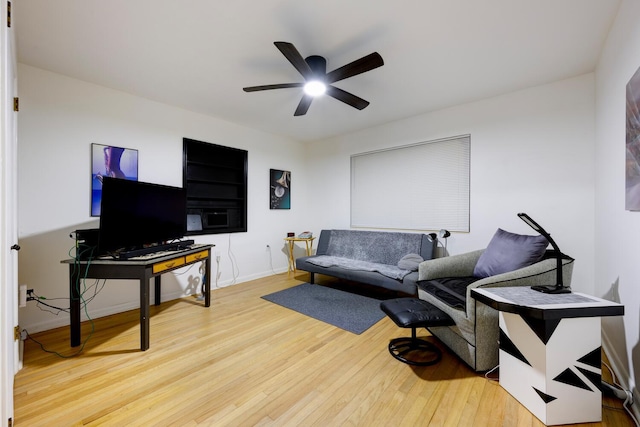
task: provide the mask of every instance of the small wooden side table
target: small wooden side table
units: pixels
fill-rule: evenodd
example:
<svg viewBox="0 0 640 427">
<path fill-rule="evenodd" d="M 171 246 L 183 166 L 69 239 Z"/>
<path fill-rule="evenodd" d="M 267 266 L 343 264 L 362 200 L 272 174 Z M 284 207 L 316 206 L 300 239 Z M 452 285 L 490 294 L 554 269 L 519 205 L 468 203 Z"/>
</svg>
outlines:
<svg viewBox="0 0 640 427">
<path fill-rule="evenodd" d="M 283 239 L 288 243 L 289 255 L 289 259 L 288 272 L 294 271 L 294 274 L 296 270 L 295 267 L 295 261 L 293 253 L 294 246 L 295 242 L 305 242 L 306 252 L 306 256 L 312 256 L 312 251 L 313 241 L 315 237 L 304 238 L 296 237 L 287 237 Z"/>
</svg>

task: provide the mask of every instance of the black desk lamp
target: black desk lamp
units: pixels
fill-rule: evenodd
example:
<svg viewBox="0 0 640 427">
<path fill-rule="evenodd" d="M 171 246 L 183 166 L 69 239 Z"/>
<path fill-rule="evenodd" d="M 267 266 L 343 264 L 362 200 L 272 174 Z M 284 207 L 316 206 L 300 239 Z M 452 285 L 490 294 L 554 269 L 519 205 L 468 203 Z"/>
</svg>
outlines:
<svg viewBox="0 0 640 427">
<path fill-rule="evenodd" d="M 546 238 L 547 240 L 552 246 L 556 253 L 557 263 L 556 271 L 557 275 L 556 286 L 546 285 L 539 285 L 531 286 L 531 289 L 544 293 L 555 294 L 571 293 L 570 287 L 564 287 L 563 283 L 562 268 L 562 254 L 554 240 L 551 237 L 544 229 L 525 213 L 518 213 L 517 215 L 526 223 L 537 232 Z"/>
<path fill-rule="evenodd" d="M 445 229 L 441 229 L 438 234 L 438 238 L 440 239 L 444 239 L 444 244 L 443 251 L 444 251 L 443 255 L 444 257 L 448 256 L 447 249 L 447 242 L 448 242 L 447 238 L 451 235 L 449 231 Z"/>
</svg>

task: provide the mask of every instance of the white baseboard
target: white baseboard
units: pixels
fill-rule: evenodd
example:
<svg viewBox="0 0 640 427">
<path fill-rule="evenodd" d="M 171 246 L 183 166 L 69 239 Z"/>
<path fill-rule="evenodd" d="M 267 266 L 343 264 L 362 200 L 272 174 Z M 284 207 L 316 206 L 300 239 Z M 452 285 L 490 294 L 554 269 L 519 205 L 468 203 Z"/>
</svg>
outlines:
<svg viewBox="0 0 640 427">
<path fill-rule="evenodd" d="M 44 321 L 26 325 L 23 327 L 31 334 L 61 327 L 69 326 L 69 316 L 52 316 L 52 318 Z M 92 310 L 91 317 L 95 319 L 131 310 L 138 309 L 139 305 L 138 300 L 134 300 L 121 304 Z M 217 287 L 221 288 L 234 285 L 245 282 L 262 278 L 281 273 L 286 272 L 286 268 L 272 271 L 264 272 L 246 276 L 242 276 L 222 282 L 217 282 Z M 172 292 L 161 294 L 161 302 L 169 301 L 186 297 L 190 295 L 179 292 Z M 88 320 L 83 309 L 80 320 L 84 321 Z M 211 281 L 211 290 L 216 290 L 215 280 Z"/>
</svg>

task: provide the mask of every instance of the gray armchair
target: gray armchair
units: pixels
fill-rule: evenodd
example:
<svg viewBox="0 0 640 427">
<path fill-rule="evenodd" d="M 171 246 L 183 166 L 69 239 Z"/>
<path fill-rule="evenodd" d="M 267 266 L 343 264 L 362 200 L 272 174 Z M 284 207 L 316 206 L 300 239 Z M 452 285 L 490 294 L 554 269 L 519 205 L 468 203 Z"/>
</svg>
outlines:
<svg viewBox="0 0 640 427">
<path fill-rule="evenodd" d="M 482 303 L 476 301 L 470 294 L 471 288 L 544 285 L 555 285 L 557 260 L 554 251 L 548 251 L 541 260 L 531 265 L 513 271 L 479 279 L 472 278 L 476 265 L 484 249 L 462 254 L 429 260 L 421 263 L 419 269 L 418 296 L 444 311 L 453 318 L 455 325 L 427 328 L 431 333 L 439 339 L 475 371 L 485 371 L 495 367 L 498 363 L 499 337 L 498 312 Z M 563 255 L 563 277 L 565 286 L 570 286 L 574 259 Z M 453 291 L 448 287 L 451 281 L 457 282 L 458 292 Z M 454 279 L 448 282 L 442 278 Z"/>
</svg>

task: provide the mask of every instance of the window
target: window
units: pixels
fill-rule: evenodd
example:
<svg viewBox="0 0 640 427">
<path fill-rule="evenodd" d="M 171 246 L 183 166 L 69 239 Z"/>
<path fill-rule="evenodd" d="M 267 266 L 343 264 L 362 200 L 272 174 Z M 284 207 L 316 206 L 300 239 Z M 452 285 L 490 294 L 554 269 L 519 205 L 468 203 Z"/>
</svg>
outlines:
<svg viewBox="0 0 640 427">
<path fill-rule="evenodd" d="M 443 230 L 469 232 L 470 142 L 470 135 L 455 137 L 425 142 L 383 150 L 353 155 L 351 159 L 351 227 L 384 228 L 419 230 Z"/>
</svg>

